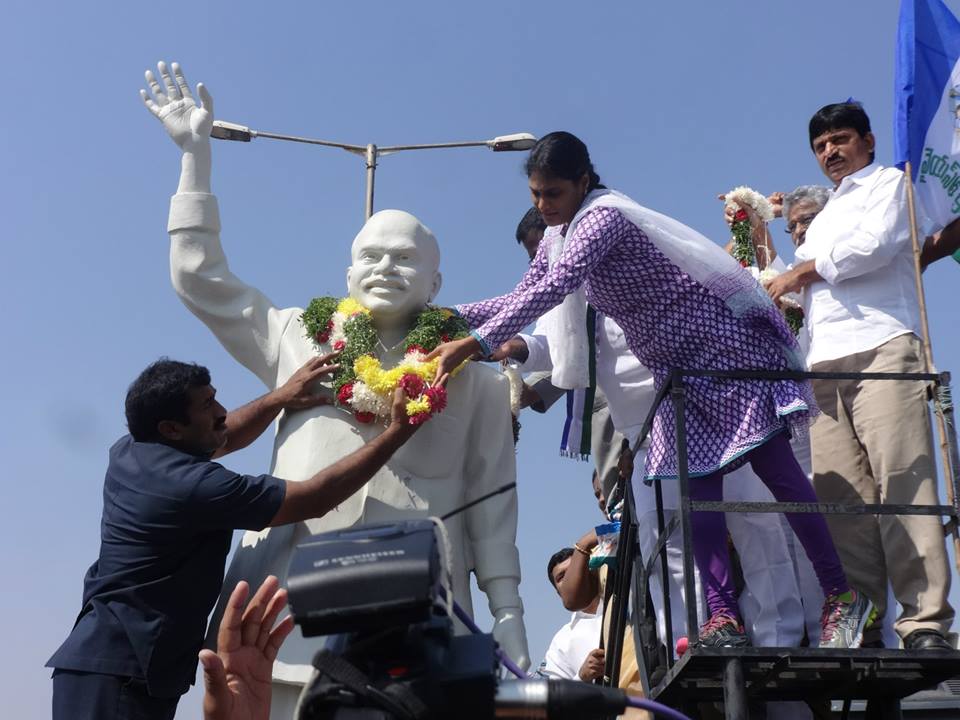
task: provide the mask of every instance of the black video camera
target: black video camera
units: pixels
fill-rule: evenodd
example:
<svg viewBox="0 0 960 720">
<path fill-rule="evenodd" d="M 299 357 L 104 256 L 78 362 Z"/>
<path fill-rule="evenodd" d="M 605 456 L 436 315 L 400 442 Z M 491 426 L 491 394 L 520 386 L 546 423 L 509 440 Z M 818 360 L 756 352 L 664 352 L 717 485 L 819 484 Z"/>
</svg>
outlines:
<svg viewBox="0 0 960 720">
<path fill-rule="evenodd" d="M 439 520 L 414 520 L 366 526 L 316 535 L 297 547 L 288 572 L 288 597 L 294 618 L 306 637 L 326 635 L 326 646 L 312 660 L 318 674 L 306 689 L 297 720 L 487 720 L 491 718 L 547 718 L 553 720 L 588 720 L 621 714 L 628 702 L 622 691 L 569 680 L 498 682 L 500 664 L 495 643 L 491 634 L 455 635 L 453 629 L 449 553 L 445 530 Z"/>
<path fill-rule="evenodd" d="M 493 717 L 499 662 L 491 635 L 454 635 L 451 609 L 452 602 L 447 545 L 443 526 L 433 520 L 411 520 L 317 534 L 297 547 L 288 572 L 288 594 L 292 612 L 305 637 L 336 634 L 340 650 L 319 650 L 313 661 L 318 673 L 304 696 L 299 715 L 300 720 L 424 720 L 453 717 L 482 720 Z"/>
</svg>

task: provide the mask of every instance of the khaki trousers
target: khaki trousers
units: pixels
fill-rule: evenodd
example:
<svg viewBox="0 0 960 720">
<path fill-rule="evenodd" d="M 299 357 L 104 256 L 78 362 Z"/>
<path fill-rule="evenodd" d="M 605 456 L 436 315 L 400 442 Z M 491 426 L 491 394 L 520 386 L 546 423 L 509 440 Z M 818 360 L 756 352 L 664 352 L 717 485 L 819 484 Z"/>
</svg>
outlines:
<svg viewBox="0 0 960 720">
<path fill-rule="evenodd" d="M 812 426 L 813 483 L 820 501 L 844 503 L 939 504 L 931 428 L 925 385 L 922 381 L 854 380 L 815 380 L 812 385 L 821 413 Z M 902 515 L 825 515 L 850 584 L 866 593 L 876 606 L 882 618 L 886 610 L 888 581 L 903 610 L 893 627 L 901 637 L 921 628 L 947 633 L 955 615 L 948 601 L 950 574 L 940 516 Z M 922 346 L 915 334 L 903 334 L 871 350 L 816 364 L 812 369 L 817 372 L 923 372 Z"/>
</svg>

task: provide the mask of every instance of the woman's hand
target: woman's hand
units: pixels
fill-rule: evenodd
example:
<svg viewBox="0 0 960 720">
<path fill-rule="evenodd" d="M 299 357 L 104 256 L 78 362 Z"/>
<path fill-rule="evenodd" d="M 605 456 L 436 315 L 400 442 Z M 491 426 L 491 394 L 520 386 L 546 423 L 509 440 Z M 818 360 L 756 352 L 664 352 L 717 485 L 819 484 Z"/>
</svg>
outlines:
<svg viewBox="0 0 960 720">
<path fill-rule="evenodd" d="M 478 340 L 471 336 L 438 345 L 426 358 L 427 360 L 440 359 L 434 382 L 439 382 L 444 375 L 449 375 L 466 360 L 482 356 L 482 348 Z"/>
</svg>

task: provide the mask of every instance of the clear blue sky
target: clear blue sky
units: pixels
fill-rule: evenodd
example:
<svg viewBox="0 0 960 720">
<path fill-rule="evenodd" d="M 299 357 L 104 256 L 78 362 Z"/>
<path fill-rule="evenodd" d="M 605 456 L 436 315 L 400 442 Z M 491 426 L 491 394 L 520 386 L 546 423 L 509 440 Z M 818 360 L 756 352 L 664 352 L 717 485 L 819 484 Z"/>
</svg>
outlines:
<svg viewBox="0 0 960 720">
<path fill-rule="evenodd" d="M 482 139 L 511 132 L 568 129 L 587 141 L 602 180 L 647 205 L 676 217 L 721 242 L 726 237 L 716 193 L 744 183 L 766 192 L 823 180 L 806 144 L 806 120 L 821 105 L 855 96 L 872 116 L 881 163 L 892 158 L 893 60 L 897 2 L 572 3 L 568 2 L 408 3 L 211 3 L 152 5 L 125 2 L 67 3 L 7 2 L 0 38 L 0 159 L 4 217 L 0 291 L 7 314 L 2 371 L 5 408 L 0 444 L 7 472 L 6 520 L 0 527 L 5 588 L 0 597 L 5 650 L 0 661 L 5 716 L 29 720 L 48 716 L 50 685 L 43 663 L 67 633 L 79 607 L 82 575 L 97 555 L 102 476 L 108 447 L 124 431 L 122 403 L 126 386 L 141 368 L 162 354 L 208 364 L 225 403 L 235 406 L 263 392 L 255 378 L 237 365 L 175 297 L 168 282 L 166 213 L 178 176 L 178 152 L 137 98 L 144 70 L 162 59 L 181 61 L 190 82 L 204 81 L 214 96 L 218 117 L 262 129 L 358 143 L 390 144 Z M 343 292 L 350 240 L 362 222 L 363 162 L 345 152 L 261 141 L 215 145 L 214 189 L 220 198 L 226 249 L 235 272 L 283 306 L 301 305 L 314 295 Z M 409 209 L 435 231 L 443 246 L 443 303 L 473 300 L 508 290 L 524 269 L 524 256 L 513 240 L 514 226 L 529 203 L 519 155 L 474 149 L 410 153 L 384 159 L 378 173 L 377 206 Z M 530 649 L 537 661 L 566 615 L 545 580 L 544 565 L 551 551 L 576 539 L 597 518 L 589 487 L 590 467 L 556 457 L 560 410 L 544 417 L 525 414 L 518 458 L 521 510 L 519 538 Z M 960 267 L 948 260 L 926 272 L 935 357 L 942 368 L 960 370 L 954 303 Z M 235 469 L 261 473 L 269 463 L 270 439 L 266 438 L 228 460 Z M 179 718 L 198 716 L 196 693 L 183 700 Z M 783 251 L 788 245 L 779 220 L 773 230 Z"/>
</svg>

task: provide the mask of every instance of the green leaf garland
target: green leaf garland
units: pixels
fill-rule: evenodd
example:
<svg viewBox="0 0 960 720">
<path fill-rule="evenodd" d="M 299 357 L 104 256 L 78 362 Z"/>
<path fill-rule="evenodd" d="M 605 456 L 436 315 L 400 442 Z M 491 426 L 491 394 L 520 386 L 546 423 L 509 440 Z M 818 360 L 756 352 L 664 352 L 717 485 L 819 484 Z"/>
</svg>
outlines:
<svg viewBox="0 0 960 720">
<path fill-rule="evenodd" d="M 426 353 L 430 352 L 442 343 L 465 337 L 469 332 L 469 324 L 453 310 L 428 305 L 417 317 L 413 327 L 403 341 L 404 353 L 415 347 Z M 333 392 L 338 395 L 343 386 L 355 380 L 354 362 L 363 355 L 374 355 L 378 338 L 371 316 L 365 312 L 356 312 L 344 322 L 342 330 L 346 340 L 338 360 L 340 368 L 333 377 Z M 333 325 L 333 319 L 341 300 L 331 296 L 315 297 L 301 315 L 300 319 L 306 336 L 312 341 L 319 351 L 321 346 L 329 341 Z"/>
</svg>

